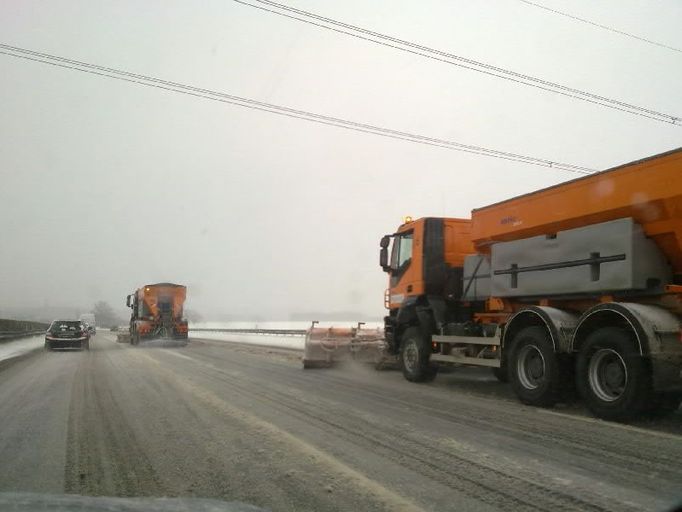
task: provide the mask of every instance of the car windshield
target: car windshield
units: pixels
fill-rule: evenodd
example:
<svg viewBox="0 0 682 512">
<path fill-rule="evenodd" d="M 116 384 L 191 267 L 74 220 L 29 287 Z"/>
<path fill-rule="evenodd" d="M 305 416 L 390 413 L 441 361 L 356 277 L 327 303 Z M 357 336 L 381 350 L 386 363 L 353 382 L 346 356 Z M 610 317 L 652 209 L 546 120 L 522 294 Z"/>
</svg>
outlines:
<svg viewBox="0 0 682 512">
<path fill-rule="evenodd" d="M 213 0 L 7 0 L 0 3 L 0 510 L 264 510 L 273 512 L 622 511 L 682 511 L 682 0 Z"/>
</svg>

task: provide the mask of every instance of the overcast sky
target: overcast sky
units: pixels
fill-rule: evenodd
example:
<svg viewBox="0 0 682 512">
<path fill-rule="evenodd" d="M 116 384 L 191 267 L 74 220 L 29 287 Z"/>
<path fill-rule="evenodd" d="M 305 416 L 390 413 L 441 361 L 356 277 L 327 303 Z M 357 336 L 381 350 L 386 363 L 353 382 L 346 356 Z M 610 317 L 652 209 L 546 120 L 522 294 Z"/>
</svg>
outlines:
<svg viewBox="0 0 682 512">
<path fill-rule="evenodd" d="M 223 314 L 250 314 L 285 319 L 289 312 L 352 310 L 381 315 L 386 277 L 378 266 L 378 239 L 394 230 L 404 216 L 469 216 L 470 209 L 576 177 L 572 173 L 488 158 L 314 124 L 0 55 L 0 309 L 46 304 L 81 307 L 103 298 L 123 310 L 125 295 L 146 282 L 171 281 L 188 285 L 188 305 L 208 318 Z M 500 80 L 269 14 L 231 1 L 22 1 L 0 4 L 0 42 L 296 108 L 436 137 L 601 169 L 682 146 L 682 127 L 676 127 Z M 516 0 L 325 1 L 284 0 L 289 5 L 456 54 L 664 112 L 682 115 L 682 54 L 564 18 Z M 682 47 L 681 1 L 585 0 L 537 2 L 678 48 Z"/>
</svg>

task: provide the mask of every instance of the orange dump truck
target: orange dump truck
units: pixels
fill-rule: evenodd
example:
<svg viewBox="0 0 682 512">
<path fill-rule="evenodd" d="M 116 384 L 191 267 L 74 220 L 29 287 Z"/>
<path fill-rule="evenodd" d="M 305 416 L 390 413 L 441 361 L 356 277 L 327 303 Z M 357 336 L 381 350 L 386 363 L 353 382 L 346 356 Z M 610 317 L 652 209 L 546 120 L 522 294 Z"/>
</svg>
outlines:
<svg viewBox="0 0 682 512">
<path fill-rule="evenodd" d="M 383 350 L 399 360 L 405 379 L 419 382 L 435 378 L 439 365 L 473 365 L 490 367 L 500 380 L 510 380 L 517 397 L 526 404 L 549 407 L 577 389 L 594 415 L 607 419 L 626 419 L 642 413 L 676 410 L 682 397 L 682 148 L 474 210 L 470 219 L 426 218 L 406 222 L 381 240 L 380 264 L 390 278 L 385 300 L 389 313 L 385 318 Z"/>
<path fill-rule="evenodd" d="M 186 286 L 170 283 L 158 283 L 147 285 L 138 289 L 127 297 L 126 305 L 132 309 L 129 329 L 130 333 L 130 343 L 137 346 L 142 340 L 160 339 L 174 339 L 186 342 L 188 338 L 188 324 L 183 315 L 183 308 L 186 297 Z"/>
</svg>

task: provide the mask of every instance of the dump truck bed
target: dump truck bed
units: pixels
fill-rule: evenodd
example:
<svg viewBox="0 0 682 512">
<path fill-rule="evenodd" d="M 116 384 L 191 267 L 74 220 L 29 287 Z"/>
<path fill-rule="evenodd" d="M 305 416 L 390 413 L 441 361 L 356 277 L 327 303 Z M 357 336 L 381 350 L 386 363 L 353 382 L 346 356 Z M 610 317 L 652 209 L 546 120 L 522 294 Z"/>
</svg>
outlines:
<svg viewBox="0 0 682 512">
<path fill-rule="evenodd" d="M 630 217 L 643 227 L 645 234 L 653 240 L 663 252 L 676 273 L 682 273 L 682 147 L 674 150 L 597 173 L 478 209 L 472 211 L 472 239 L 478 251 L 486 253 L 493 242 L 516 240 L 541 235 L 550 235 L 560 231 L 622 218 Z"/>
</svg>

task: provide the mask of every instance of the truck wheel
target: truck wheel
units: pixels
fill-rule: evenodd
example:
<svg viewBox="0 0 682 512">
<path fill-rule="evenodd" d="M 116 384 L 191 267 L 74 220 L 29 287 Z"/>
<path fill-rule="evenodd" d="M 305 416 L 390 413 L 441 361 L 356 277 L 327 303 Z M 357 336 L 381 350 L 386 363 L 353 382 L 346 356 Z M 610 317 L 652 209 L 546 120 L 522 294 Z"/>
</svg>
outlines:
<svg viewBox="0 0 682 512">
<path fill-rule="evenodd" d="M 401 340 L 400 357 L 401 368 L 404 376 L 408 381 L 415 382 L 426 382 L 431 381 L 436 377 L 437 371 L 437 367 L 429 362 L 430 353 L 429 348 L 419 328 L 415 327 L 410 327 L 404 332 Z"/>
<path fill-rule="evenodd" d="M 502 366 L 498 368 L 493 367 L 491 370 L 493 374 L 499 382 L 504 383 L 509 382 L 509 377 L 507 365 L 504 363 L 502 363 Z"/>
<path fill-rule="evenodd" d="M 552 407 L 558 400 L 560 396 L 561 375 L 559 362 L 545 328 L 533 326 L 524 328 L 514 337 L 512 353 L 508 374 L 515 393 L 521 402 L 528 405 L 547 407 Z"/>
<path fill-rule="evenodd" d="M 509 382 L 509 367 L 507 363 L 508 357 L 502 357 L 501 362 L 501 366 L 498 368 L 492 367 L 491 371 L 498 381 L 502 383 L 506 383 Z"/>
<path fill-rule="evenodd" d="M 576 367 L 576 385 L 587 406 L 594 415 L 606 420 L 626 420 L 634 417 L 645 411 L 651 397 L 651 377 L 644 360 L 638 352 L 628 332 L 618 327 L 603 327 L 590 334 L 580 349 Z"/>
</svg>

